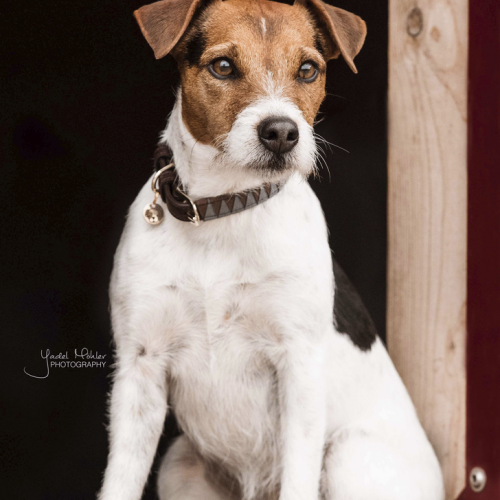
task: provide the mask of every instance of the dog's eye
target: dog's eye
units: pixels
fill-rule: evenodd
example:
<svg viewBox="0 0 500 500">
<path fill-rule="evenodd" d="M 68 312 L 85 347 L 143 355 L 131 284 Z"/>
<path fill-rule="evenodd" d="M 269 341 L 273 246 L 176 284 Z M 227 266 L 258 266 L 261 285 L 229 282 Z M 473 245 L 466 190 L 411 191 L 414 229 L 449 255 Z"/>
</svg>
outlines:
<svg viewBox="0 0 500 500">
<path fill-rule="evenodd" d="M 212 62 L 208 67 L 213 76 L 219 79 L 225 79 L 230 77 L 234 75 L 235 73 L 232 63 L 227 59 L 221 58 Z"/>
<path fill-rule="evenodd" d="M 298 78 L 304 82 L 309 83 L 313 82 L 318 76 L 318 71 L 314 63 L 308 61 L 302 64 L 299 69 Z"/>
</svg>

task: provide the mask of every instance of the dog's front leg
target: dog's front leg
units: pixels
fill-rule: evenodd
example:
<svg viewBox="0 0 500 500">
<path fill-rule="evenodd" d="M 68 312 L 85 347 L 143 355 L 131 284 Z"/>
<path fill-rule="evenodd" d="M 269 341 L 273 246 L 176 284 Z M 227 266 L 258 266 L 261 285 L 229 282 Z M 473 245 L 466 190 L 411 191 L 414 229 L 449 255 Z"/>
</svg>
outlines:
<svg viewBox="0 0 500 500">
<path fill-rule="evenodd" d="M 102 500 L 139 500 L 149 473 L 167 412 L 167 394 L 165 356 L 153 349 L 148 352 L 148 347 L 126 339 L 117 346 L 117 365 L 111 397 L 110 412 L 110 450 L 103 485 L 98 498 Z"/>
<path fill-rule="evenodd" d="M 279 375 L 282 443 L 283 449 L 283 467 L 281 485 L 280 500 L 318 500 L 319 486 L 325 437 L 326 403 L 324 365 L 325 348 L 321 343 L 313 344 L 305 342 L 295 342 L 289 346 L 281 364 Z"/>
</svg>

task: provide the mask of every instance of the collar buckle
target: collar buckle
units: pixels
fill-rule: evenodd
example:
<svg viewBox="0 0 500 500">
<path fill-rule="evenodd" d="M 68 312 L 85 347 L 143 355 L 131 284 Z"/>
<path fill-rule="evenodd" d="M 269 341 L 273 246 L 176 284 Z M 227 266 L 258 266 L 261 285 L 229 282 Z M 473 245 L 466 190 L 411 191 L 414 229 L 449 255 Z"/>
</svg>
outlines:
<svg viewBox="0 0 500 500">
<path fill-rule="evenodd" d="M 188 217 L 189 220 L 194 226 L 198 227 L 201 223 L 201 219 L 195 202 L 183 191 L 178 187 L 180 186 L 176 186 L 176 191 L 188 200 L 191 205 L 194 215 L 193 217 L 189 216 Z"/>
</svg>

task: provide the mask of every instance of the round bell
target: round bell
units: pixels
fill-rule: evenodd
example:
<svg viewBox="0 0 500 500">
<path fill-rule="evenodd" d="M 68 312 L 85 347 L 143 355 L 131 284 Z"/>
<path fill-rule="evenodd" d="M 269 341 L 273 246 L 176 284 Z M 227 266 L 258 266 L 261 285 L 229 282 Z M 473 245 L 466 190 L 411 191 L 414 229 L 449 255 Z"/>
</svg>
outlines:
<svg viewBox="0 0 500 500">
<path fill-rule="evenodd" d="M 155 203 L 152 203 L 147 205 L 144 209 L 143 214 L 144 218 L 148 224 L 155 226 L 161 224 L 164 218 L 164 212 L 163 208 L 159 205 Z"/>
</svg>

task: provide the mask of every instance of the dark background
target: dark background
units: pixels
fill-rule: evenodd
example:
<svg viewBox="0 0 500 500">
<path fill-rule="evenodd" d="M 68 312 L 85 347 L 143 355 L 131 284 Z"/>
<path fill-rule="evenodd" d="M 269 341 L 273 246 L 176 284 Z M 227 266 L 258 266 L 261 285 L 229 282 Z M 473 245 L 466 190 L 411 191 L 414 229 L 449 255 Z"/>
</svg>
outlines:
<svg viewBox="0 0 500 500">
<path fill-rule="evenodd" d="M 113 255 L 122 229 L 126 210 L 150 174 L 152 153 L 173 103 L 173 91 L 179 79 L 170 57 L 156 62 L 131 14 L 143 1 L 69 1 L 11 0 L 4 2 L 0 24 L 2 38 L 0 104 L 0 199 L 2 203 L 0 293 L 2 336 L 2 423 L 0 427 L 0 450 L 4 480 L 1 497 L 11 499 L 92 499 L 99 486 L 106 459 L 105 403 L 108 389 L 111 357 L 107 290 Z M 353 75 L 342 60 L 329 63 L 328 92 L 317 131 L 328 140 L 350 151 L 349 155 L 336 147 L 326 153 L 332 180 L 323 168 L 321 182 L 312 182 L 327 215 L 334 253 L 360 292 L 382 336 L 385 332 L 387 0 L 336 0 L 335 5 L 357 13 L 368 22 L 367 42 L 356 62 L 360 74 Z M 25 376 L 23 369 L 42 375 L 46 370 L 39 351 L 64 352 L 85 347 L 108 355 L 105 369 L 52 369 L 49 377 L 41 380 Z M 164 450 L 174 425 L 170 421 L 159 449 Z M 150 479 L 145 498 L 155 499 L 154 480 Z"/>
</svg>

